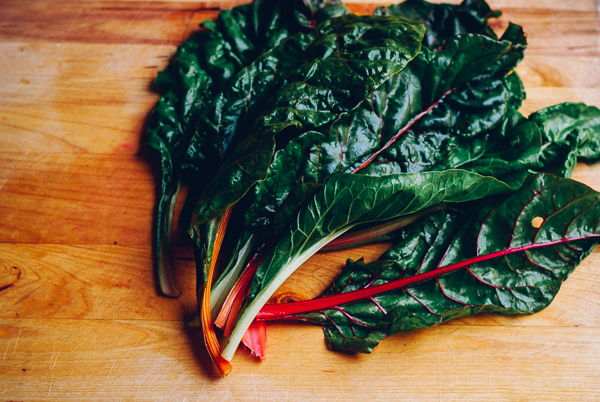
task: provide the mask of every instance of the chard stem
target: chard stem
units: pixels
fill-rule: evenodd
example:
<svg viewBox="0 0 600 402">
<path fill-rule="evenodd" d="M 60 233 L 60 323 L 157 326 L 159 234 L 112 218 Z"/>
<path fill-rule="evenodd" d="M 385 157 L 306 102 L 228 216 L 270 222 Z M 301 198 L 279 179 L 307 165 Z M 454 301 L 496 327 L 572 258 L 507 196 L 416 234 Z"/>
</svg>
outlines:
<svg viewBox="0 0 600 402">
<path fill-rule="evenodd" d="M 266 255 L 264 247 L 250 261 L 232 288 L 223 304 L 223 306 L 214 323 L 220 328 L 224 328 L 224 335 L 228 337 L 231 333 L 240 310 L 248 293 L 251 283 L 258 268 L 263 261 Z"/>
<path fill-rule="evenodd" d="M 226 271 L 214 286 L 211 292 L 211 308 L 213 320 L 216 320 L 217 316 L 222 309 L 226 299 L 243 269 L 248 256 L 253 249 L 255 243 L 254 239 L 254 235 L 250 235 L 246 242 L 237 254 L 235 262 L 231 263 L 231 268 L 227 266 Z"/>
</svg>

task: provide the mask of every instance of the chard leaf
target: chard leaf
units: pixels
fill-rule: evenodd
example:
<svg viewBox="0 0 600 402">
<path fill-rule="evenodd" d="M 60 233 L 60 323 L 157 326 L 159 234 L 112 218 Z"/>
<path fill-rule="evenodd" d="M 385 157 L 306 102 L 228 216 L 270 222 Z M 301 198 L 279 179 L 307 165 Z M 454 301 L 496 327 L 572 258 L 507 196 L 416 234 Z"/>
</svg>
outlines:
<svg viewBox="0 0 600 402">
<path fill-rule="evenodd" d="M 272 13 L 265 13 L 260 25 L 256 25 L 255 12 L 264 3 L 259 1 L 251 5 L 243 5 L 220 13 L 216 22 L 207 21 L 201 25 L 208 30 L 199 32 L 180 45 L 166 70 L 158 74 L 156 84 L 165 95 L 160 98 L 151 114 L 147 128 L 148 135 L 147 144 L 160 152 L 162 172 L 160 194 L 156 215 L 157 220 L 155 237 L 161 290 L 164 294 L 175 297 L 180 294 L 172 273 L 172 257 L 170 239 L 172 213 L 179 189 L 182 159 L 192 137 L 197 119 L 209 101 L 226 86 L 233 76 L 265 50 L 292 34 L 309 30 L 297 20 L 306 13 L 314 13 L 314 7 L 307 10 L 305 4 L 294 4 Z M 324 2 L 319 15 L 326 16 L 340 15 L 348 11 L 338 1 Z"/>
<path fill-rule="evenodd" d="M 512 74 L 502 81 L 496 82 L 487 88 L 480 82 L 479 89 L 470 86 L 459 92 L 453 93 L 445 102 L 416 124 L 398 142 L 387 149 L 370 165 L 364 170 L 364 174 L 379 174 L 399 172 L 441 170 L 451 168 L 459 168 L 495 177 L 516 188 L 520 186 L 530 169 L 534 169 L 537 165 L 541 146 L 540 130 L 536 124 L 526 119 L 515 109 L 510 100 Z"/>
<path fill-rule="evenodd" d="M 432 104 L 443 96 L 449 89 L 460 87 L 466 84 L 496 63 L 502 55 L 512 50 L 512 43 L 508 41 L 497 41 L 481 35 L 467 34 L 450 38 L 446 43 L 443 50 L 434 53 L 430 52 L 422 52 L 427 59 L 427 69 L 425 73 L 426 79 L 422 80 L 421 92 L 420 96 L 423 104 Z"/>
<path fill-rule="evenodd" d="M 368 353 L 386 336 L 401 331 L 434 326 L 451 319 L 481 312 L 499 312 L 511 314 L 524 314 L 537 312 L 550 304 L 565 279 L 600 241 L 600 194 L 586 186 L 575 181 L 540 174 L 529 178 L 520 190 L 508 196 L 491 198 L 476 207 L 453 211 L 440 211 L 402 230 L 400 242 L 373 264 L 348 260 L 346 268 L 324 295 L 350 296 L 353 301 L 337 304 L 335 300 L 325 303 L 326 298 L 311 300 L 313 307 L 319 305 L 318 311 L 301 314 L 295 317 L 323 325 L 328 346 L 336 350 L 349 350 Z M 356 293 L 373 290 L 372 294 L 360 296 Z M 388 288 L 377 292 L 377 286 L 387 284 Z"/>
<path fill-rule="evenodd" d="M 287 127 L 319 126 L 332 121 L 340 114 L 350 110 L 391 76 L 401 71 L 418 52 L 424 31 L 422 24 L 397 17 L 381 17 L 348 15 L 326 21 L 311 34 L 297 34 L 264 55 L 238 75 L 228 91 L 224 92 L 201 118 L 195 138 L 201 138 L 204 149 L 196 148 L 193 154 L 223 156 L 227 149 L 220 144 L 231 143 L 235 135 L 241 136 L 240 143 L 234 148 L 204 192 L 194 212 L 194 224 L 201 224 L 213 218 L 238 201 L 257 181 L 265 178 L 275 147 L 274 136 Z M 209 144 L 209 138 L 217 138 L 216 143 Z"/>
<path fill-rule="evenodd" d="M 356 225 L 386 220 L 415 213 L 442 203 L 461 203 L 515 190 L 495 179 L 460 170 L 449 170 L 440 172 L 414 173 L 400 174 L 378 177 L 348 174 L 335 176 L 324 185 L 307 204 L 302 207 L 276 245 L 271 250 L 256 272 L 246 305 L 223 353 L 227 360 L 231 359 L 246 330 L 258 312 L 280 285 L 305 261 L 327 243 Z"/>
<path fill-rule="evenodd" d="M 360 172 L 365 174 L 378 175 L 405 172 L 417 172 L 461 168 L 507 180 L 516 188 L 522 183 L 529 169 L 535 167 L 541 144 L 539 131 L 536 125 L 526 121 L 516 110 L 525 96 L 520 79 L 516 74 L 494 78 L 481 78 L 482 70 L 472 69 L 473 63 L 492 68 L 497 75 L 496 65 L 506 53 L 516 52 L 523 44 L 515 45 L 508 41 L 499 42 L 479 35 L 461 35 L 451 39 L 445 49 L 434 53 L 424 50 L 401 72 L 395 75 L 352 110 L 343 114 L 332 123 L 301 134 L 276 153 L 264 181 L 258 182 L 254 190 L 254 201 L 246 215 L 246 226 L 272 225 L 276 233 L 286 225 L 294 211 L 331 177 L 338 174 L 356 172 L 378 152 L 382 153 Z M 432 99 L 421 90 L 426 85 L 447 91 L 448 82 L 432 85 L 446 74 L 455 78 L 448 80 L 453 83 L 468 82 L 440 100 L 442 96 Z"/>
<path fill-rule="evenodd" d="M 385 7 L 380 7 L 375 11 L 375 15 L 395 15 L 410 19 L 422 21 L 427 28 L 423 45 L 430 49 L 436 49 L 445 43 L 446 39 L 453 36 L 466 33 L 477 33 L 496 39 L 496 35 L 488 24 L 488 19 L 501 16 L 501 11 L 492 11 L 487 3 L 481 0 L 465 0 L 460 5 L 444 4 L 436 4 L 421 0 L 408 0 L 401 3 Z"/>
<path fill-rule="evenodd" d="M 538 170 L 570 178 L 578 159 L 591 164 L 600 162 L 600 110 L 593 106 L 587 106 L 582 103 L 572 103 L 568 102 L 543 109 L 532 114 L 529 118 L 541 127 L 543 143 L 542 153 Z"/>
</svg>

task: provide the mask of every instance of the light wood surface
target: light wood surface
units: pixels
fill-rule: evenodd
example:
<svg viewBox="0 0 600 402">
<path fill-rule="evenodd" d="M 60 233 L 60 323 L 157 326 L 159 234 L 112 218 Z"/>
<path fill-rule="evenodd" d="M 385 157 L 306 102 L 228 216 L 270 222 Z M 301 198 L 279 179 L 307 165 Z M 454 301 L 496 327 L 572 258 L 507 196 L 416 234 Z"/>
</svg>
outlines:
<svg viewBox="0 0 600 402">
<path fill-rule="evenodd" d="M 150 89 L 155 73 L 166 66 L 177 45 L 194 31 L 199 23 L 238 1 L 197 1 L 7 0 L 0 3 L 0 401 L 85 400 L 119 401 L 308 400 L 441 400 L 445 401 L 540 400 L 600 400 L 600 248 L 595 251 L 569 278 L 550 307 L 535 315 L 515 317 L 488 314 L 450 322 L 436 328 L 397 335 L 383 341 L 370 356 L 327 351 L 320 328 L 307 325 L 269 324 L 269 349 L 267 361 L 259 362 L 240 349 L 233 360 L 234 370 L 229 377 L 220 379 L 203 349 L 200 332 L 185 325 L 195 310 L 193 254 L 182 227 L 175 227 L 177 277 L 184 293 L 178 300 L 157 295 L 151 248 L 151 229 L 159 166 L 154 154 L 141 145 L 145 120 L 159 96 Z M 530 45 L 519 69 L 529 96 L 522 109 L 525 114 L 562 101 L 583 101 L 600 107 L 600 20 L 595 1 L 491 0 L 491 5 L 505 12 L 493 26 L 501 32 L 510 20 L 525 27 Z M 340 253 L 326 253 L 315 256 L 284 284 L 274 299 L 284 301 L 313 297 L 326 286 L 347 257 L 376 259 L 387 245 L 377 245 Z M 579 166 L 573 177 L 600 191 L 600 167 Z M 354 12 L 371 13 L 381 0 L 349 3 Z"/>
</svg>

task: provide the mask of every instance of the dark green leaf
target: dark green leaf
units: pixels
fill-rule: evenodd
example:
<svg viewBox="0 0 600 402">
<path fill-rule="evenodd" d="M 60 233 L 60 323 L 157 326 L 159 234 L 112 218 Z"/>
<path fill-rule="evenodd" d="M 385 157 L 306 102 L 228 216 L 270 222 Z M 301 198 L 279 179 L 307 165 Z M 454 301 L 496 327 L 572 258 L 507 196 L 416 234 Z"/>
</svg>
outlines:
<svg viewBox="0 0 600 402">
<path fill-rule="evenodd" d="M 166 70 L 158 74 L 156 84 L 165 94 L 158 102 L 151 115 L 147 129 L 149 145 L 159 151 L 162 164 L 161 193 L 157 209 L 156 238 L 160 284 L 163 293 L 172 296 L 179 296 L 179 291 L 173 277 L 170 238 L 172 211 L 178 193 L 182 158 L 188 146 L 199 116 L 210 99 L 223 88 L 240 69 L 251 62 L 261 53 L 291 34 L 308 29 L 298 22 L 292 23 L 307 10 L 298 10 L 298 3 L 280 13 L 274 12 L 263 19 L 264 25 L 256 26 L 255 13 L 261 5 L 260 1 L 252 5 L 243 5 L 220 13 L 216 22 L 206 21 L 203 26 L 209 29 L 195 34 L 180 46 Z M 335 1 L 323 3 L 321 12 L 333 15 L 345 13 L 345 8 Z M 276 41 L 270 31 L 278 31 Z M 200 176 L 199 184 L 209 180 Z"/>
<path fill-rule="evenodd" d="M 570 177 L 579 158 L 588 163 L 597 163 L 600 159 L 600 112 L 598 108 L 580 103 L 564 103 L 543 109 L 532 114 L 529 118 L 541 127 L 543 144 L 542 153 L 538 170 L 551 173 L 565 177 Z"/>
<path fill-rule="evenodd" d="M 178 48 L 173 61 L 164 72 L 159 73 L 156 83 L 166 94 L 159 100 L 150 117 L 147 128 L 149 145 L 160 152 L 162 167 L 161 192 L 156 214 L 157 220 L 155 237 L 158 259 L 159 281 L 162 292 L 167 295 L 177 297 L 180 293 L 173 276 L 170 238 L 172 211 L 177 197 L 180 179 L 180 168 L 181 158 L 188 145 L 192 127 L 204 105 L 216 91 L 242 67 L 242 62 L 232 51 L 230 45 L 218 31 L 203 31 L 187 40 Z"/>
<path fill-rule="evenodd" d="M 340 16 L 350 13 L 340 0 L 259 0 L 253 2 L 255 36 L 263 42 L 263 52 L 274 47 L 289 37 L 299 32 L 307 32 L 313 29 L 319 24 L 331 18 Z"/>
<path fill-rule="evenodd" d="M 374 175 L 439 170 L 459 167 L 510 181 L 512 186 L 518 187 L 530 168 L 535 167 L 541 144 L 539 132 L 535 124 L 525 121 L 516 111 L 525 95 L 520 80 L 515 73 L 498 79 L 490 78 L 468 82 L 481 75 L 482 71 L 472 69 L 473 63 L 492 66 L 514 47 L 508 42 L 499 42 L 480 36 L 462 35 L 452 39 L 453 45 L 437 53 L 424 51 L 401 72 L 395 75 L 352 110 L 342 114 L 332 123 L 302 134 L 276 153 L 265 180 L 258 183 L 254 190 L 255 199 L 246 216 L 246 224 L 250 226 L 273 224 L 276 232 L 287 224 L 294 210 L 308 198 L 333 175 L 354 172 L 385 146 L 390 146 L 359 173 Z M 456 89 L 439 103 L 441 97 L 431 101 L 428 94 L 422 99 L 422 88 L 426 82 L 433 83 L 446 73 L 455 77 L 452 81 L 469 83 Z M 470 45 L 485 42 L 490 53 L 483 53 L 479 50 L 465 51 Z M 398 134 L 402 134 L 394 143 L 389 144 Z M 435 105 L 428 114 L 420 114 Z"/>
<path fill-rule="evenodd" d="M 232 138 L 238 130 L 248 130 L 242 135 L 243 140 L 237 145 L 206 189 L 195 211 L 194 223 L 201 224 L 219 214 L 236 202 L 259 180 L 264 180 L 275 149 L 275 135 L 288 127 L 309 127 L 323 125 L 355 107 L 358 103 L 390 77 L 403 69 L 419 50 L 424 28 L 420 23 L 407 21 L 397 17 L 349 16 L 330 19 L 318 27 L 313 34 L 301 34 L 294 36 L 261 57 L 237 76 L 229 91 L 223 94 L 213 109 L 203 115 L 198 128 L 204 131 L 202 144 L 207 145 L 209 138 L 215 138 L 219 142 L 202 155 L 222 155 L 227 150 L 220 146 L 222 138 Z M 251 127 L 244 126 L 244 121 L 253 122 L 261 110 L 260 117 Z M 284 67 L 278 64 L 285 59 Z"/>
<path fill-rule="evenodd" d="M 332 349 L 370 352 L 385 336 L 401 331 L 433 326 L 451 319 L 485 311 L 515 314 L 533 313 L 549 305 L 565 279 L 600 241 L 600 194 L 580 183 L 547 175 L 531 176 L 520 190 L 502 199 L 492 198 L 473 209 L 437 212 L 420 222 L 403 229 L 400 242 L 373 264 L 349 261 L 347 267 L 325 295 L 346 293 L 408 278 L 414 278 L 414 282 L 391 291 L 334 308 L 306 314 L 298 317 L 325 325 L 326 340 Z M 433 274 L 431 279 L 420 281 L 416 275 Z M 533 220 L 544 219 L 539 229 Z M 436 271 L 447 273 L 440 276 Z"/>
</svg>

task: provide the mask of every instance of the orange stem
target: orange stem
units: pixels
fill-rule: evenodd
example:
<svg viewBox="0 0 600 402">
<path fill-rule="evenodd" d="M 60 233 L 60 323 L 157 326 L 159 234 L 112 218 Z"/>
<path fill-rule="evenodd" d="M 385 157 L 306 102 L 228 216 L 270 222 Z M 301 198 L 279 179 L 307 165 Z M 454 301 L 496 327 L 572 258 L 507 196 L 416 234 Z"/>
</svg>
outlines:
<svg viewBox="0 0 600 402">
<path fill-rule="evenodd" d="M 221 348 L 216 335 L 212 322 L 210 303 L 210 295 L 213 275 L 217 259 L 233 207 L 231 205 L 224 213 L 219 223 L 217 230 L 207 279 L 204 288 L 201 309 L 201 320 L 204 336 L 205 345 L 213 362 L 218 368 L 222 375 L 226 375 L 230 373 L 232 369 L 232 365 L 221 356 Z"/>
</svg>

